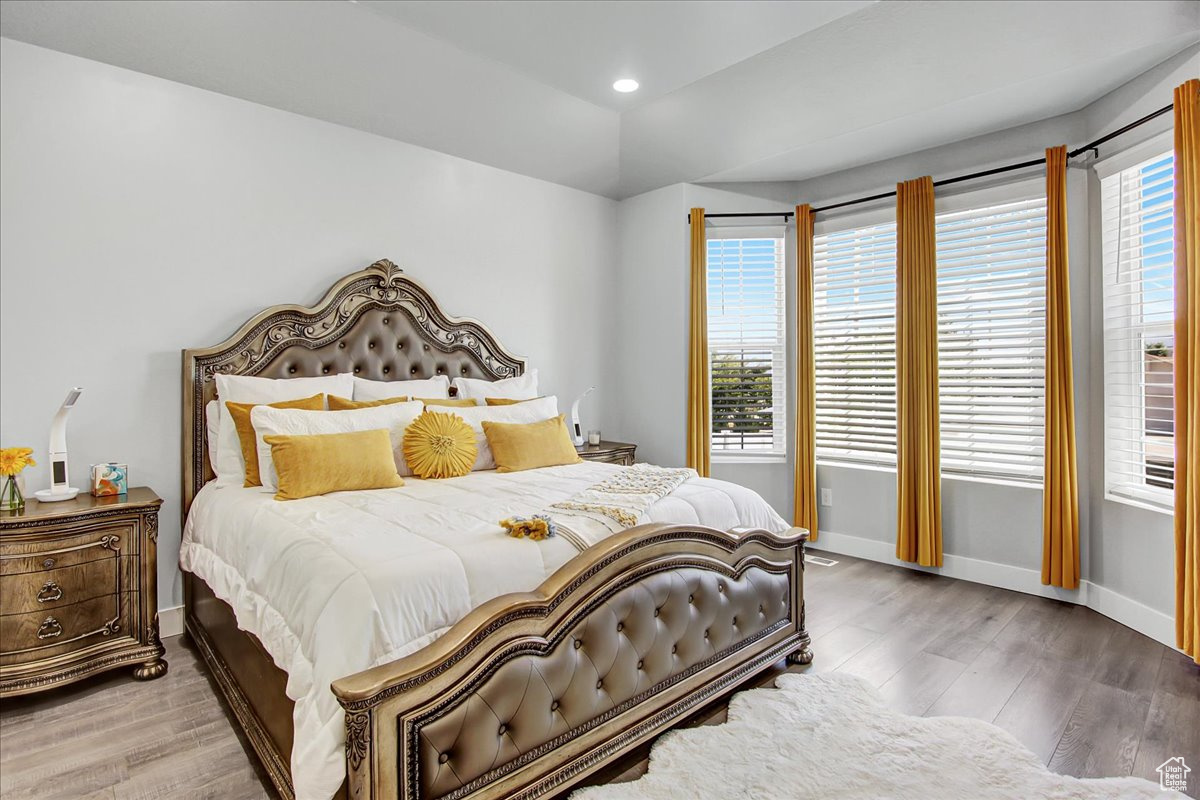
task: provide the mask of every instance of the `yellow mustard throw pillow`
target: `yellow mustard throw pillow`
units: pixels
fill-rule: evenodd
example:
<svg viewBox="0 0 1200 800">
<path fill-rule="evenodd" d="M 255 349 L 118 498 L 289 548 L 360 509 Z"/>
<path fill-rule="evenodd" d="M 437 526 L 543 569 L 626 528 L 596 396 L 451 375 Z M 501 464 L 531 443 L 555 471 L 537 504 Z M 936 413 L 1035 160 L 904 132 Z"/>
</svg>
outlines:
<svg viewBox="0 0 1200 800">
<path fill-rule="evenodd" d="M 329 395 L 328 400 L 329 410 L 333 411 L 342 410 L 350 410 L 377 407 L 381 406 L 407 402 L 409 398 L 404 396 L 375 400 L 357 401 L 335 395 Z"/>
<path fill-rule="evenodd" d="M 417 398 L 426 406 L 461 407 L 472 407 L 477 405 L 475 399 L 471 398 Z"/>
<path fill-rule="evenodd" d="M 239 440 L 245 464 L 245 476 L 244 487 L 252 487 L 261 486 L 257 452 L 256 435 L 251 423 L 251 410 L 258 404 L 248 403 L 238 403 L 227 401 L 226 406 L 232 418 Z M 312 410 L 325 410 L 325 395 L 321 393 L 308 398 L 289 401 L 283 401 L 267 404 L 270 408 Z"/>
<path fill-rule="evenodd" d="M 366 401 L 356 401 L 334 395 L 330 395 L 329 400 L 329 410 L 348 410 L 382 406 L 414 400 L 418 400 L 426 406 L 438 406 L 459 407 L 476 406 L 475 400 L 468 398 L 411 398 L 406 396 Z"/>
<path fill-rule="evenodd" d="M 402 447 L 404 458 L 413 473 L 422 478 L 443 478 L 463 476 L 470 472 L 476 460 L 478 449 L 474 431 L 462 418 L 450 413 L 441 413 L 425 410 L 405 431 Z"/>
<path fill-rule="evenodd" d="M 397 473 L 389 434 L 386 428 L 356 432 L 310 435 L 268 435 L 263 439 L 271 448 L 271 454 L 278 477 L 278 491 L 274 496 L 276 500 L 293 500 L 339 491 L 391 488 L 403 486 L 404 482 Z"/>
<path fill-rule="evenodd" d="M 529 424 L 502 423 L 483 421 L 482 427 L 496 463 L 498 472 L 511 472 L 543 467 L 578 463 L 582 461 L 573 444 L 567 429 L 563 414 L 553 418 Z"/>
<path fill-rule="evenodd" d="M 526 402 L 533 399 L 542 399 L 540 398 L 533 398 L 519 399 L 507 398 L 487 397 L 485 400 L 487 406 L 503 406 Z"/>
</svg>

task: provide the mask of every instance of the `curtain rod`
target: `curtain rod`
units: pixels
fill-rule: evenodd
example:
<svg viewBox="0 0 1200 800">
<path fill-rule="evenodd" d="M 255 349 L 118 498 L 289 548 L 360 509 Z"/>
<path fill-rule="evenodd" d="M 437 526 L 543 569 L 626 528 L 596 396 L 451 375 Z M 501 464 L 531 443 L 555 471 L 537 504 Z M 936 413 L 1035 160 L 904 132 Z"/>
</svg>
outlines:
<svg viewBox="0 0 1200 800">
<path fill-rule="evenodd" d="M 1143 117 L 1082 146 L 1068 152 L 1068 158 L 1073 158 L 1090 150 L 1095 150 L 1101 145 L 1150 121 L 1172 110 L 1174 104 L 1169 104 L 1148 114 Z M 1046 159 L 1044 157 L 955 177 L 933 181 L 934 187 L 943 186 L 1031 167 L 1044 164 Z M 895 190 L 870 196 L 814 208 L 813 213 L 822 212 L 895 196 Z"/>
<path fill-rule="evenodd" d="M 1169 104 L 1148 114 L 1143 117 L 1082 146 L 1068 152 L 1068 158 L 1073 158 L 1090 150 L 1094 151 L 1101 145 L 1150 121 L 1172 110 L 1174 104 Z M 1045 164 L 1045 157 L 963 175 L 934 181 L 933 186 L 943 186 Z M 893 190 L 837 203 L 813 208 L 813 213 L 823 212 L 883 199 L 895 196 L 897 191 Z M 784 216 L 785 220 L 793 216 L 793 212 L 765 212 L 757 213 L 706 214 L 705 218 L 716 217 Z M 690 213 L 687 217 L 690 222 Z"/>
<path fill-rule="evenodd" d="M 795 213 L 791 211 L 785 212 L 753 212 L 731 213 L 720 213 L 704 214 L 705 218 L 734 218 L 757 217 L 768 217 L 781 216 L 786 220 L 790 219 Z M 690 212 L 687 216 L 690 222 Z"/>
</svg>

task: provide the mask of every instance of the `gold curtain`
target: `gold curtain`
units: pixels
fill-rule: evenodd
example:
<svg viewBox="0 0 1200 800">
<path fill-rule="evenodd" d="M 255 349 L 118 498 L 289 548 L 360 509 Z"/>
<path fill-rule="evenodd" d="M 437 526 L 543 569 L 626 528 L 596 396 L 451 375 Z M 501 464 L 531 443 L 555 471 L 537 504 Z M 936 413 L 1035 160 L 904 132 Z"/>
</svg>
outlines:
<svg viewBox="0 0 1200 800">
<path fill-rule="evenodd" d="M 707 251 L 703 208 L 692 208 L 690 214 L 691 236 L 690 274 L 690 316 L 686 463 L 704 478 L 710 475 L 711 428 L 711 403 L 709 395 L 709 365 L 707 327 Z"/>
<path fill-rule="evenodd" d="M 796 265 L 797 317 L 796 349 L 797 355 L 794 484 L 794 525 L 809 530 L 809 541 L 816 541 L 818 536 L 818 511 L 815 460 L 815 378 L 813 260 L 814 216 L 811 205 L 806 204 L 795 206 L 797 259 Z"/>
<path fill-rule="evenodd" d="M 1200 233 L 1200 80 L 1191 79 L 1174 90 L 1174 258 L 1175 326 L 1174 359 L 1175 505 L 1174 509 L 1177 646 L 1200 665 Z"/>
<path fill-rule="evenodd" d="M 1067 147 L 1059 146 L 1046 149 L 1046 196 L 1047 200 L 1046 255 L 1047 283 L 1045 358 L 1045 415 L 1042 583 L 1070 589 L 1077 589 L 1079 576 L 1079 519 L 1075 432 L 1067 219 Z"/>
<path fill-rule="evenodd" d="M 925 566 L 942 566 L 942 528 L 941 524 L 936 252 L 933 181 L 927 176 L 897 184 L 897 290 L 896 294 L 897 414 L 897 493 L 898 519 L 896 557 Z"/>
</svg>

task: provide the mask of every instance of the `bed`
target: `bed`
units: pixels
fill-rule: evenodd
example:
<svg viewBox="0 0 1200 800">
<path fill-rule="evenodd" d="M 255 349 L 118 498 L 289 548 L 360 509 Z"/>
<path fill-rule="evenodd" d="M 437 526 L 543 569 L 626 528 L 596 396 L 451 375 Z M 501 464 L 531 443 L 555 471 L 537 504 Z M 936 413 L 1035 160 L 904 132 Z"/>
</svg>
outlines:
<svg viewBox="0 0 1200 800">
<path fill-rule="evenodd" d="M 280 796 L 420 799 L 533 798 L 558 794 L 722 694 L 785 658 L 806 664 L 812 658 L 803 605 L 804 530 L 790 528 L 754 493 L 724 482 L 693 478 L 650 508 L 641 524 L 579 551 L 563 537 L 535 542 L 504 537 L 495 521 L 571 495 L 623 467 L 588 462 L 508 474 L 487 471 L 442 481 L 409 480 L 404 488 L 339 494 L 282 504 L 261 491 L 213 486 L 203 408 L 214 397 L 216 373 L 284 378 L 348 372 L 374 380 L 415 379 L 440 375 L 498 380 L 522 375 L 526 363 L 505 350 L 481 322 L 447 316 L 424 288 L 386 260 L 343 278 L 314 307 L 280 306 L 265 309 L 220 345 L 183 351 L 183 478 L 185 625 L 251 747 Z"/>
</svg>

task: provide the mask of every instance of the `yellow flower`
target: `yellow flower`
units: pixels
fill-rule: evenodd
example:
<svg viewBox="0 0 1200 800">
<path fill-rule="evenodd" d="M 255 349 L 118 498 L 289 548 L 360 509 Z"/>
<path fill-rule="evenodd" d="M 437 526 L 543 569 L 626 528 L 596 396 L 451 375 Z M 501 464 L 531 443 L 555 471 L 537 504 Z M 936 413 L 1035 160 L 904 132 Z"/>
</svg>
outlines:
<svg viewBox="0 0 1200 800">
<path fill-rule="evenodd" d="M 0 474 L 10 476 L 18 474 L 28 466 L 36 466 L 36 462 L 32 457 L 33 450 L 29 448 L 2 448 L 0 452 Z"/>
</svg>

